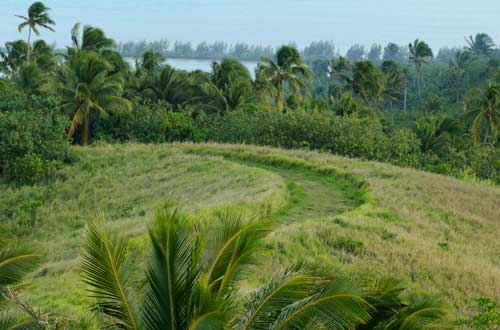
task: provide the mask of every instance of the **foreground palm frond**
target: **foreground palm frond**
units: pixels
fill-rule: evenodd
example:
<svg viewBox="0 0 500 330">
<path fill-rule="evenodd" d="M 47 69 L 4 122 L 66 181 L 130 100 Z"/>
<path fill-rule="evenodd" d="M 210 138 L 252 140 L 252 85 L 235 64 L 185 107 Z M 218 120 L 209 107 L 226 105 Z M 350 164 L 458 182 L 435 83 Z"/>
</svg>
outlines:
<svg viewBox="0 0 500 330">
<path fill-rule="evenodd" d="M 327 282 L 317 293 L 295 303 L 285 308 L 271 327 L 276 330 L 281 329 L 285 330 L 306 329 L 311 327 L 315 328 L 338 329 L 352 329 L 361 324 L 365 323 L 370 319 L 370 315 L 374 310 L 362 296 L 362 292 L 356 285 L 353 279 L 346 277 L 338 277 Z"/>
<path fill-rule="evenodd" d="M 271 220 L 263 220 L 246 222 L 241 215 L 232 214 L 227 212 L 219 214 L 212 229 L 209 233 L 210 240 L 205 253 L 204 258 L 207 265 L 207 276 L 208 282 L 214 292 L 224 295 L 234 292 L 235 285 L 247 275 L 252 270 L 250 266 L 254 265 L 261 261 L 262 256 L 259 252 L 263 249 L 263 240 L 274 227 L 275 222 Z"/>
<path fill-rule="evenodd" d="M 109 317 L 109 325 L 124 329 L 139 329 L 135 305 L 130 298 L 128 264 L 129 260 L 127 256 L 127 240 L 123 237 L 110 233 L 104 225 L 102 219 L 91 223 L 87 227 L 86 240 L 82 257 L 82 265 L 81 265 L 83 281 L 91 287 L 90 292 L 92 297 L 98 299 L 94 308 Z"/>
<path fill-rule="evenodd" d="M 3 292 L 8 288 L 6 287 L 20 283 L 26 275 L 38 267 L 42 263 L 43 254 L 38 247 L 29 244 L 25 242 L 19 241 L 9 242 L 2 239 L 0 242 L 0 300 L 3 298 Z"/>
<path fill-rule="evenodd" d="M 225 319 L 225 314 L 222 308 L 223 304 L 211 291 L 206 282 L 201 279 L 201 241 L 194 234 L 188 220 L 180 215 L 175 211 L 164 207 L 159 209 L 155 220 L 150 229 L 150 235 L 152 246 L 152 254 L 147 274 L 147 286 L 142 316 L 146 329 L 221 329 Z"/>
<path fill-rule="evenodd" d="M 284 308 L 300 300 L 304 299 L 314 293 L 314 290 L 318 285 L 320 278 L 299 272 L 291 269 L 284 272 L 283 274 L 271 281 L 264 287 L 253 294 L 245 309 L 245 313 L 232 328 L 236 329 L 268 330 Z"/>
</svg>

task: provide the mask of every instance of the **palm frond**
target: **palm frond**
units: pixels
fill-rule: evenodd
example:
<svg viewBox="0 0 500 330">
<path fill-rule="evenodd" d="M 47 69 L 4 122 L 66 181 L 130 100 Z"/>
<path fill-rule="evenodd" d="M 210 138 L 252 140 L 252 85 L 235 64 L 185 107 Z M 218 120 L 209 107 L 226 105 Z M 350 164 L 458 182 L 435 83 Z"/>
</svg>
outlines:
<svg viewBox="0 0 500 330">
<path fill-rule="evenodd" d="M 9 286 L 17 284 L 22 281 L 24 277 L 38 267 L 41 263 L 43 258 L 43 254 L 40 248 L 22 241 L 9 241 L 4 240 L 0 244 L 0 300 L 2 296 L 2 292 Z"/>
<path fill-rule="evenodd" d="M 406 307 L 400 310 L 390 322 L 391 326 L 388 329 L 409 330 L 437 330 L 452 329 L 451 325 L 446 321 L 447 312 L 440 301 L 428 296 L 411 296 Z"/>
<path fill-rule="evenodd" d="M 229 293 L 234 286 L 246 273 L 250 271 L 250 267 L 256 264 L 261 258 L 260 252 L 263 247 L 263 241 L 267 234 L 273 229 L 276 222 L 272 220 L 245 221 L 241 215 L 226 211 L 218 214 L 212 231 L 209 235 L 210 239 L 204 258 L 207 266 L 208 281 L 215 292 L 223 295 Z"/>
<path fill-rule="evenodd" d="M 317 325 L 329 329 L 352 329 L 356 326 L 365 323 L 371 318 L 370 314 L 374 312 L 373 307 L 362 297 L 362 293 L 356 286 L 352 279 L 345 277 L 338 277 L 326 283 L 318 293 L 297 302 L 285 308 L 271 327 L 271 329 L 281 329 L 286 330 L 305 329 L 309 327 Z"/>
<path fill-rule="evenodd" d="M 271 324 L 277 319 L 283 309 L 288 306 L 313 294 L 314 290 L 318 283 L 319 278 L 298 271 L 294 269 L 289 269 L 279 276 L 272 280 L 264 287 L 253 294 L 249 303 L 245 308 L 245 314 L 235 322 L 234 329 L 263 330 L 269 329 Z"/>
<path fill-rule="evenodd" d="M 146 290 L 143 312 L 141 316 L 147 328 L 152 330 L 171 329 L 184 329 L 188 319 L 189 312 L 193 310 L 191 304 L 192 292 L 198 288 L 200 275 L 200 263 L 199 259 L 201 245 L 192 234 L 190 226 L 186 218 L 180 215 L 176 210 L 172 210 L 167 205 L 158 209 L 153 225 L 149 229 L 152 246 L 152 256 L 148 267 L 147 276 L 148 286 Z"/>
<path fill-rule="evenodd" d="M 129 282 L 127 270 L 128 270 L 127 245 L 128 241 L 124 238 L 109 232 L 101 218 L 88 224 L 87 227 L 81 266 L 83 280 L 89 287 L 90 296 L 97 299 L 94 309 L 98 310 L 109 317 L 108 321 L 110 325 L 123 329 L 135 330 L 139 328 L 135 306 L 131 300 L 131 295 L 128 288 Z"/>
</svg>

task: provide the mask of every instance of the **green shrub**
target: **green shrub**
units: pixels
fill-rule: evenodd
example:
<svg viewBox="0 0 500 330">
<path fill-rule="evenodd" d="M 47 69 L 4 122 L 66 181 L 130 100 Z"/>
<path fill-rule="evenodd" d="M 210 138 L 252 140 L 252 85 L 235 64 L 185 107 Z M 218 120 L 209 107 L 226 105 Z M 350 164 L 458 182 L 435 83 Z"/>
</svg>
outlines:
<svg viewBox="0 0 500 330">
<path fill-rule="evenodd" d="M 491 180 L 493 182 L 500 184 L 500 148 L 490 145 L 470 145 L 467 149 L 460 151 L 456 151 L 450 154 L 447 161 L 454 167 L 454 175 L 466 178 L 475 178 Z"/>
<path fill-rule="evenodd" d="M 23 185 L 32 185 L 43 181 L 53 177 L 60 164 L 60 162 L 53 160 L 44 160 L 39 155 L 33 154 L 29 154 L 7 161 L 4 168 L 4 175 L 6 179 Z"/>
<path fill-rule="evenodd" d="M 500 303 L 492 300 L 486 297 L 480 297 L 476 302 L 476 311 L 474 315 L 468 319 L 463 322 L 466 325 L 473 329 L 482 330 L 487 330 L 500 329 Z"/>
<path fill-rule="evenodd" d="M 60 102 L 56 99 L 29 98 L 24 99 L 17 99 L 6 107 L 0 107 L 0 173 L 7 175 L 12 180 L 20 180 L 19 183 L 27 183 L 39 181 L 39 176 L 43 173 L 48 174 L 54 167 L 52 161 L 60 162 L 68 160 L 70 155 L 69 143 L 66 133 L 66 128 L 68 124 L 68 117 L 58 114 L 57 104 Z M 29 179 L 30 174 L 34 177 Z"/>
<path fill-rule="evenodd" d="M 94 122 L 94 130 L 96 139 L 111 141 L 126 141 L 131 140 L 146 143 L 160 143 L 176 141 L 194 141 L 199 140 L 199 130 L 193 123 L 191 116 L 186 113 L 173 112 L 169 106 L 165 105 L 138 105 L 133 111 L 128 113 L 111 111 L 108 116 L 100 118 Z"/>
<path fill-rule="evenodd" d="M 380 119 L 369 117 L 347 116 L 341 117 L 329 112 L 312 111 L 308 112 L 298 110 L 285 113 L 263 111 L 257 112 L 237 111 L 228 113 L 223 116 L 213 116 L 198 120 L 198 124 L 202 130 L 204 139 L 220 142 L 232 142 L 274 146 L 288 148 L 307 148 L 329 151 L 340 155 L 391 162 L 403 165 L 418 165 L 420 157 L 419 142 L 414 133 L 406 129 L 392 130 L 386 133 Z"/>
</svg>

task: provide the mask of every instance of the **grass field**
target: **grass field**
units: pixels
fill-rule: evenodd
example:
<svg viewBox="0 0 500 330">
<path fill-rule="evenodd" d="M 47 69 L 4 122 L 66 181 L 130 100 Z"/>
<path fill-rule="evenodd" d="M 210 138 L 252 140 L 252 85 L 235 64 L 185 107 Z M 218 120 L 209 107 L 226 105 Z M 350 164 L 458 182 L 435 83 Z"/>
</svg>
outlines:
<svg viewBox="0 0 500 330">
<path fill-rule="evenodd" d="M 359 273 L 369 272 L 403 279 L 413 289 L 438 295 L 449 302 L 455 315 L 467 313 L 473 299 L 483 294 L 500 300 L 500 237 L 500 188 L 373 162 L 366 162 L 306 151 L 289 151 L 259 147 L 202 144 L 150 145 L 126 144 L 75 148 L 78 161 L 61 169 L 59 180 L 47 186 L 12 188 L 0 183 L 0 230 L 8 235 L 39 241 L 48 252 L 47 263 L 30 281 L 34 285 L 25 293 L 39 306 L 80 318 L 89 302 L 78 279 L 78 255 L 85 222 L 101 213 L 116 227 L 134 237 L 142 238 L 155 206 L 170 197 L 183 211 L 208 220 L 212 211 L 228 207 L 250 215 L 258 213 L 279 217 L 283 222 L 269 238 L 268 247 L 270 257 L 251 281 L 257 282 L 277 269 L 298 262 L 304 262 L 312 267 Z M 136 246 L 143 247 L 139 238 Z"/>
</svg>

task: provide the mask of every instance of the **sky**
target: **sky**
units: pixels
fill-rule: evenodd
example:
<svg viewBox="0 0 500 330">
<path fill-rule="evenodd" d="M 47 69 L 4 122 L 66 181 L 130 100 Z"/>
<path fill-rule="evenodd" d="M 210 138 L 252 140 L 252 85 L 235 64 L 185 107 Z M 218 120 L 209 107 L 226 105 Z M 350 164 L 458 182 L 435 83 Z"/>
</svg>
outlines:
<svg viewBox="0 0 500 330">
<path fill-rule="evenodd" d="M 417 38 L 426 41 L 435 49 L 444 46 L 460 46 L 465 44 L 464 37 L 479 32 L 485 32 L 491 35 L 496 43 L 500 45 L 500 0 L 494 0 L 335 0 L 85 0 L 44 0 L 51 9 L 51 16 L 56 22 L 56 33 L 43 31 L 41 37 L 62 46 L 68 45 L 71 26 L 76 22 L 100 27 L 117 41 L 167 39 L 193 42 L 222 40 L 231 43 L 242 41 L 249 43 L 275 46 L 291 42 L 304 46 L 312 41 L 323 40 L 333 41 L 341 51 L 356 43 L 369 46 L 373 43 L 385 44 L 389 41 L 404 45 Z M 0 43 L 26 37 L 27 31 L 21 34 L 16 30 L 19 20 L 14 14 L 25 14 L 32 1 L 22 0 L 0 0 Z"/>
</svg>

